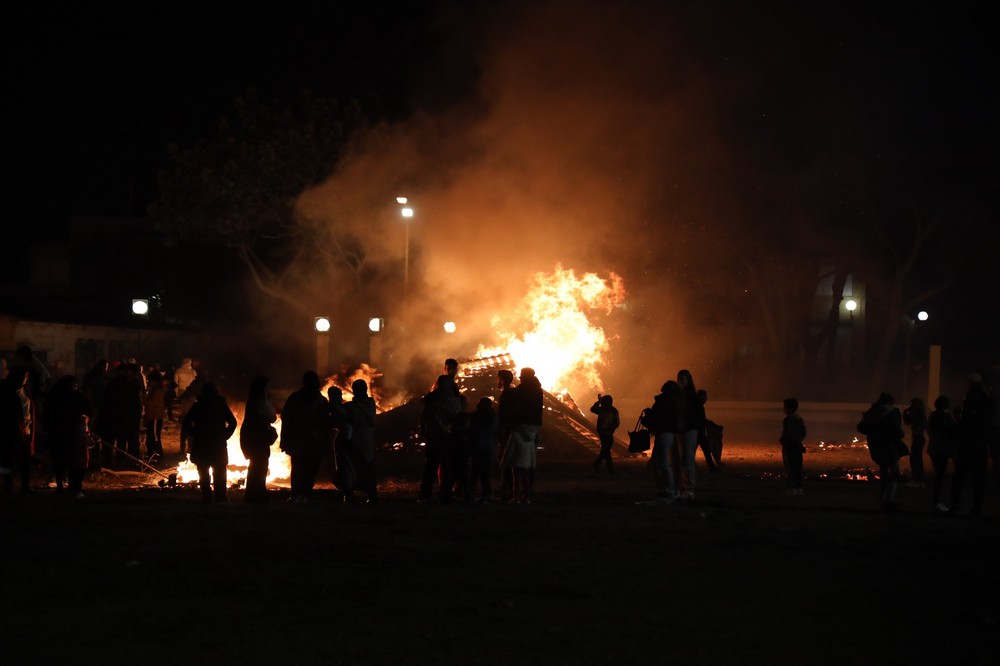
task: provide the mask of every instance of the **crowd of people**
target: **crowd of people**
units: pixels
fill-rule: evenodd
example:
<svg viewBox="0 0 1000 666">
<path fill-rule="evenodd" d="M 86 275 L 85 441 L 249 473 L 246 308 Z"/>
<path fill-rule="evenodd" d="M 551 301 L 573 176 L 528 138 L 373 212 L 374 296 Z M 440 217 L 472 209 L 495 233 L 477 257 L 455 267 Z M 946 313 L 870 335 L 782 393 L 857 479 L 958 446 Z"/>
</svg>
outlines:
<svg viewBox="0 0 1000 666">
<path fill-rule="evenodd" d="M 197 468 L 204 502 L 227 502 L 228 441 L 238 429 L 241 449 L 248 462 L 245 502 L 267 502 L 268 464 L 281 422 L 280 448 L 291 460 L 290 503 L 309 503 L 324 465 L 345 502 L 376 503 L 375 436 L 376 405 L 365 379 L 354 380 L 350 402 L 336 385 L 323 394 L 318 373 L 309 370 L 278 412 L 271 399 L 268 377 L 256 376 L 249 386 L 241 427 L 219 388 L 198 372 L 197 363 L 186 357 L 175 370 L 163 373 L 155 366 L 144 368 L 130 358 L 113 365 L 101 359 L 79 384 L 72 374 L 52 382 L 46 366 L 24 345 L 0 384 L 0 482 L 7 493 L 19 479 L 21 492 L 30 492 L 31 465 L 36 452 L 43 447 L 57 493 L 83 494 L 82 483 L 89 466 L 150 468 L 163 454 L 163 420 L 180 420 L 180 450 Z M 484 397 L 471 407 L 458 383 L 458 361 L 448 358 L 441 374 L 423 397 L 418 429 L 425 446 L 418 501 L 531 503 L 544 405 L 542 387 L 532 368 L 522 368 L 516 386 L 510 369 L 496 372 L 496 398 Z M 932 511 L 956 513 L 967 485 L 972 485 L 972 514 L 981 515 L 991 456 L 995 478 L 1000 445 L 995 387 L 974 374 L 962 403 L 953 408 L 947 396 L 938 397 L 929 415 L 922 400 L 914 397 L 902 412 L 888 393 L 882 393 L 864 413 L 856 429 L 865 436 L 871 458 L 878 467 L 879 503 L 883 511 L 896 511 L 895 494 L 903 478 L 899 461 L 909 458 L 909 486 L 925 488 L 924 448 L 934 468 L 929 501 Z M 663 385 L 639 419 L 653 440 L 648 463 L 660 503 L 695 499 L 697 479 L 696 452 L 701 447 L 709 473 L 721 469 L 721 427 L 705 417 L 706 391 L 697 389 L 691 372 L 684 368 Z M 788 494 L 802 496 L 807 429 L 795 397 L 783 401 L 784 418 L 779 438 Z M 599 394 L 591 409 L 601 449 L 592 467 L 614 473 L 613 443 L 622 419 L 611 396 Z M 943 503 L 949 464 L 953 466 L 949 506 Z M 907 447 L 903 427 L 910 427 L 910 443 Z M 497 468 L 499 487 L 494 493 L 493 476 Z"/>
<path fill-rule="evenodd" d="M 124 358 L 113 364 L 102 358 L 88 371 L 81 384 L 74 375 L 64 374 L 52 381 L 52 373 L 25 344 L 17 350 L 11 362 L 5 365 L 0 393 L 0 489 L 12 493 L 15 479 L 20 481 L 20 493 L 31 493 L 30 476 L 33 462 L 38 456 L 47 459 L 56 492 L 82 496 L 82 480 L 90 466 L 132 469 L 149 468 L 163 456 L 162 434 L 164 419 L 173 420 L 176 405 L 190 400 L 198 387 L 197 372 L 191 359 L 185 359 L 175 371 L 161 372 L 157 365 L 143 367 L 133 358 Z"/>
</svg>

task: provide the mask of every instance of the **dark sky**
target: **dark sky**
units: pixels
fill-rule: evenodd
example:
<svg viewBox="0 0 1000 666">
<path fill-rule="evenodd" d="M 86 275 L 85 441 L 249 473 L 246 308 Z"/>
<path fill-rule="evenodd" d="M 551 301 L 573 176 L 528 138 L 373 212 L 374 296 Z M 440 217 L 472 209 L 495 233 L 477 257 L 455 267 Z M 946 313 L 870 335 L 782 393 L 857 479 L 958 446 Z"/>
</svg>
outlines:
<svg viewBox="0 0 1000 666">
<path fill-rule="evenodd" d="M 371 116 L 400 116 L 422 105 L 447 105 L 468 91 L 456 71 L 472 71 L 480 44 L 462 37 L 465 29 L 488 45 L 492 23 L 509 32 L 513 16 L 530 10 L 532 3 L 487 3 L 487 11 L 470 2 L 371 2 L 367 3 L 269 3 L 236 11 L 213 4 L 142 7 L 89 3 L 77 6 L 18 6 L 8 10 L 3 29 L 8 110 L 8 189 L 18 208 L 47 223 L 74 215 L 137 214 L 155 194 L 153 176 L 170 142 L 187 143 L 208 133 L 236 96 L 255 86 L 265 97 L 289 97 L 304 87 L 342 98 L 359 98 Z M 986 4 L 964 3 L 957 7 L 930 9 L 911 4 L 845 8 L 835 3 L 708 3 L 675 3 L 670 13 L 655 10 L 656 3 L 634 3 L 664 23 L 664 35 L 675 40 L 684 64 L 696 63 L 723 88 L 731 89 L 736 107 L 727 136 L 736 151 L 751 153 L 763 144 L 778 148 L 777 158 L 791 163 L 808 159 L 818 106 L 851 115 L 853 140 L 864 145 L 875 171 L 898 196 L 935 196 L 926 183 L 937 183 L 942 197 L 962 193 L 962 206 L 991 204 L 984 192 L 996 184 L 995 53 L 984 16 Z M 745 114 L 747 99 L 740 83 L 754 84 L 760 114 Z M 585 15 L 592 3 L 567 4 L 566 12 Z"/>
</svg>

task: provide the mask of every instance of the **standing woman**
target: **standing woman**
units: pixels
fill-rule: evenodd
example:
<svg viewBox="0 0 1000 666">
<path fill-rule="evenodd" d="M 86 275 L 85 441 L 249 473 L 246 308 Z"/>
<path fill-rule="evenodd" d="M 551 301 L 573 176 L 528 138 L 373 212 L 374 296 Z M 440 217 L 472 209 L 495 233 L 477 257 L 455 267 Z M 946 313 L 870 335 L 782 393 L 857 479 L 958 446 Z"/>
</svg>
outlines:
<svg viewBox="0 0 1000 666">
<path fill-rule="evenodd" d="M 690 371 L 684 369 L 678 372 L 677 381 L 682 390 L 683 404 L 681 427 L 678 438 L 678 452 L 680 460 L 680 498 L 685 499 L 693 499 L 696 479 L 696 461 L 695 456 L 698 445 L 698 434 L 704 427 L 705 416 L 704 405 L 699 397 Z"/>
<path fill-rule="evenodd" d="M 277 432 L 272 424 L 278 419 L 267 390 L 269 379 L 263 376 L 257 376 L 251 382 L 245 407 L 244 418 L 240 431 L 240 444 L 242 452 L 249 462 L 246 481 L 246 489 L 244 498 L 246 502 L 267 502 L 266 481 L 268 470 L 270 447 L 277 438 Z"/>
<path fill-rule="evenodd" d="M 214 500 L 219 503 L 226 503 L 226 479 L 228 460 L 227 441 L 236 430 L 237 422 L 224 397 L 220 395 L 215 385 L 211 383 L 205 383 L 195 403 L 185 415 L 183 425 L 190 437 L 190 458 L 197 468 L 204 503 L 212 502 L 214 485 Z"/>
<path fill-rule="evenodd" d="M 344 406 L 347 412 L 351 428 L 351 450 L 354 456 L 357 489 L 367 493 L 369 503 L 377 502 L 377 485 L 374 466 L 374 429 L 376 413 L 376 405 L 374 399 L 368 395 L 368 386 L 365 380 L 357 379 L 352 384 L 353 400 Z"/>
</svg>

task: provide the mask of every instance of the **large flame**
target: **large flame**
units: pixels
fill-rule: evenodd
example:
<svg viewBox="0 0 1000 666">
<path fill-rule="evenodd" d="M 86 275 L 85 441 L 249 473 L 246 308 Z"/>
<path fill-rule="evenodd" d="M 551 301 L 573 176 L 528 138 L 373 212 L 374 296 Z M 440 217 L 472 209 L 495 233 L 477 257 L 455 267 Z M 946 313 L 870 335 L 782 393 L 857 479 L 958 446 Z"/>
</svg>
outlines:
<svg viewBox="0 0 1000 666">
<path fill-rule="evenodd" d="M 572 269 L 564 269 L 558 263 L 552 273 L 535 273 L 529 291 L 510 317 L 494 316 L 492 323 L 502 341 L 498 348 L 481 347 L 476 354 L 481 357 L 508 353 L 518 368 L 532 367 L 543 386 L 553 392 L 565 391 L 572 387 L 601 390 L 602 384 L 598 369 L 603 363 L 604 354 L 609 350 L 609 341 L 603 330 L 591 320 L 600 310 L 607 314 L 624 301 L 625 293 L 622 279 L 612 272 L 606 280 L 593 273 L 586 273 L 578 277 Z M 518 327 L 523 332 L 514 332 Z"/>
</svg>

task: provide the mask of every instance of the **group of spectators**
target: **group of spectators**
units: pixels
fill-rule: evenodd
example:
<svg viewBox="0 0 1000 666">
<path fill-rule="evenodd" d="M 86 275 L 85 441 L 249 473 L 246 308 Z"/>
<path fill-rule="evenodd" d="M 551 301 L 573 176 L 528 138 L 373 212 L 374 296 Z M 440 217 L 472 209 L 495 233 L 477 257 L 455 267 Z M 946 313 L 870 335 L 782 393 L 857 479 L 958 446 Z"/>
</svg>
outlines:
<svg viewBox="0 0 1000 666">
<path fill-rule="evenodd" d="M 423 405 L 420 420 L 420 431 L 425 443 L 425 462 L 420 487 L 419 502 L 432 501 L 436 482 L 438 500 L 451 503 L 456 495 L 465 503 L 485 503 L 493 498 L 491 471 L 494 459 L 498 459 L 501 475 L 500 499 L 510 503 L 531 503 L 538 438 L 543 416 L 543 389 L 532 368 L 521 368 L 518 386 L 513 385 L 513 372 L 501 369 L 497 376 L 498 397 L 496 403 L 489 397 L 480 398 L 473 411 L 466 410 L 466 400 L 457 383 L 458 362 L 450 358 L 445 360 L 445 369 L 422 399 Z"/>
<path fill-rule="evenodd" d="M 49 371 L 27 345 L 17 350 L 0 385 L 0 481 L 5 492 L 12 492 L 15 478 L 20 479 L 20 492 L 31 492 L 30 477 L 35 456 L 47 458 L 57 493 L 69 492 L 82 497 L 82 480 L 90 465 L 136 467 L 148 466 L 163 456 L 162 431 L 164 418 L 172 418 L 175 398 L 194 385 L 197 375 L 191 359 L 185 359 L 177 371 L 165 375 L 155 366 L 144 369 L 133 359 L 122 359 L 113 367 L 103 358 L 88 372 L 81 387 L 74 375 L 65 374 L 52 381 Z M 146 435 L 144 456 L 140 440 L 143 429 Z"/>
</svg>

